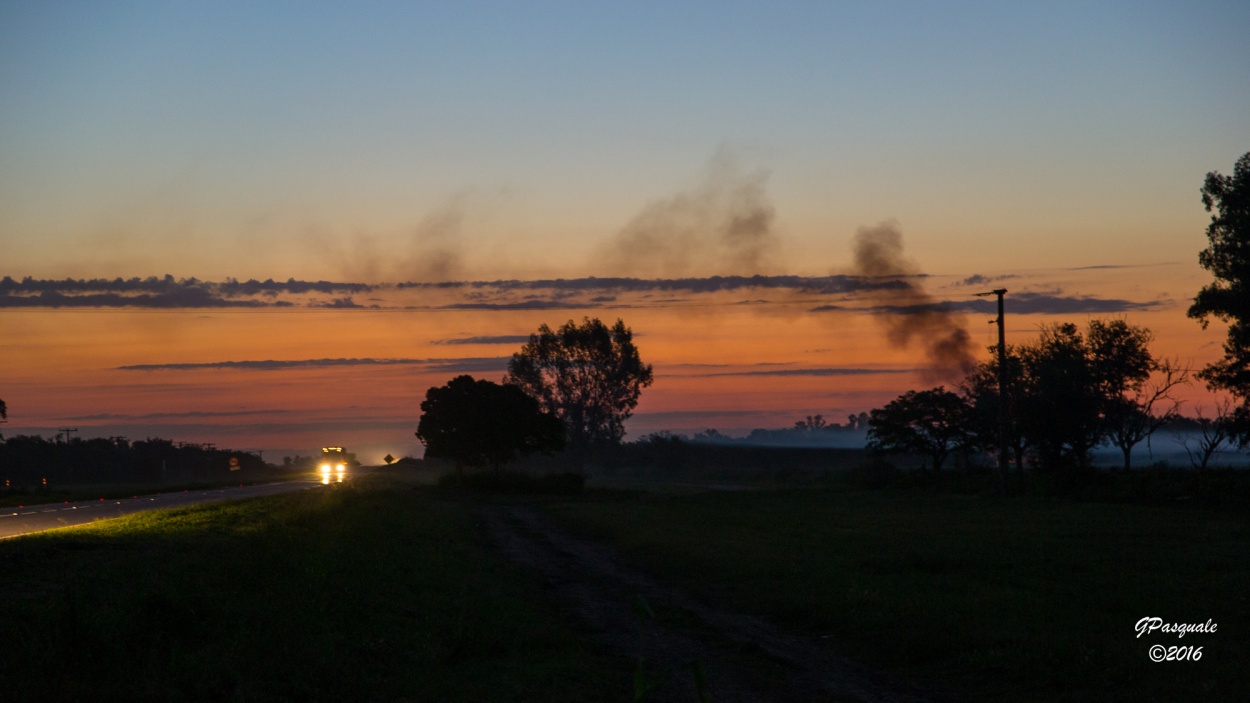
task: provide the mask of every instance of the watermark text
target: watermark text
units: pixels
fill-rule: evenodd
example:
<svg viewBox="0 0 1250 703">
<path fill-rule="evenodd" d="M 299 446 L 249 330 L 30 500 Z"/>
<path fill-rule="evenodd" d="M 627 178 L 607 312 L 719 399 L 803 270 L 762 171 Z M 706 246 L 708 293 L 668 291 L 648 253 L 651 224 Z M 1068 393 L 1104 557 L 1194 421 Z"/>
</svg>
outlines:
<svg viewBox="0 0 1250 703">
<path fill-rule="evenodd" d="M 1178 638 L 1182 638 L 1188 633 L 1213 633 L 1217 631 L 1218 624 L 1209 618 L 1205 623 L 1168 623 L 1157 617 L 1143 617 L 1136 624 L 1135 629 L 1139 640 L 1143 635 L 1152 634 L 1157 631 L 1166 634 L 1175 634 Z"/>
</svg>

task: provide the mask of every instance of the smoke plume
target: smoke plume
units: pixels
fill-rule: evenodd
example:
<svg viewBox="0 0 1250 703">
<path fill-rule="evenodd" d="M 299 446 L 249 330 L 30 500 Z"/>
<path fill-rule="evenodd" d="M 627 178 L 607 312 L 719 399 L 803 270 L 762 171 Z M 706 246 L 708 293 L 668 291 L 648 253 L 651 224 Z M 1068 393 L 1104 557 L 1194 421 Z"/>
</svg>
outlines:
<svg viewBox="0 0 1250 703">
<path fill-rule="evenodd" d="M 387 279 L 438 282 L 453 280 L 463 275 L 465 256 L 464 233 L 465 221 L 490 209 L 490 196 L 480 196 L 476 191 L 466 190 L 455 195 L 429 212 L 407 231 L 387 234 L 357 233 L 344 245 L 328 232 L 309 233 L 310 244 L 325 253 L 341 275 L 351 280 L 362 280 L 376 283 Z"/>
<path fill-rule="evenodd" d="M 731 153 L 722 150 L 713 157 L 700 187 L 650 203 L 627 223 L 618 234 L 599 251 L 596 261 L 602 269 L 621 275 L 679 277 L 694 271 L 727 274 L 753 274 L 765 272 L 779 243 L 772 229 L 775 211 L 765 188 L 768 173 L 760 171 L 743 175 Z"/>
<path fill-rule="evenodd" d="M 927 382 L 951 382 L 959 380 L 975 368 L 971 337 L 964 326 L 962 317 L 939 306 L 917 281 L 918 270 L 903 254 L 903 240 L 895 222 L 885 222 L 873 227 L 859 227 L 854 242 L 855 273 L 861 276 L 896 279 L 901 285 L 879 288 L 869 293 L 876 302 L 878 318 L 885 328 L 888 341 L 897 348 L 907 348 L 916 345 L 923 346 L 927 363 L 921 374 Z M 909 311 L 903 314 L 886 312 L 887 309 L 905 309 Z"/>
</svg>

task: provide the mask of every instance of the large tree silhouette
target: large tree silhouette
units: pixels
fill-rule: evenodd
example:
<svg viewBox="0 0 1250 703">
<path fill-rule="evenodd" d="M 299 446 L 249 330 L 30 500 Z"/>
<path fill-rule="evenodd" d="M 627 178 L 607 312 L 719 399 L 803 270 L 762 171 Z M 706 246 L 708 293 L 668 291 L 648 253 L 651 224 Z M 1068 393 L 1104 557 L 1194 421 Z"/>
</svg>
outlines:
<svg viewBox="0 0 1250 703">
<path fill-rule="evenodd" d="M 652 367 L 643 363 L 632 338 L 632 332 L 620 319 L 610 328 L 598 319 L 585 318 L 580 326 L 571 320 L 555 331 L 544 324 L 510 360 L 505 383 L 517 386 L 538 401 L 543 410 L 556 415 L 564 423 L 572 450 L 582 459 L 591 448 L 597 445 L 618 443 L 624 434 L 624 421 L 629 418 L 637 404 L 642 389 L 653 382 Z"/>
<path fill-rule="evenodd" d="M 1157 360 L 1148 349 L 1153 334 L 1147 329 L 1121 320 L 1091 320 L 1084 333 L 1072 323 L 1045 325 L 1036 341 L 1008 349 L 1009 444 L 1018 454 L 1027 448 L 1042 467 L 1088 467 L 1092 450 L 1105 440 L 1122 450 L 1126 467 L 1130 465 L 1132 448 L 1148 437 L 1175 414 L 1177 403 L 1170 394 L 1177 385 L 1185 382 L 1186 372 L 1174 363 Z M 982 436 L 998 440 L 989 418 L 997 417 L 996 366 L 987 363 L 971 376 L 964 387 L 978 410 L 973 416 L 981 418 Z"/>
<path fill-rule="evenodd" d="M 557 451 L 564 447 L 564 430 L 559 420 L 552 415 L 541 410 L 537 401 L 517 387 L 499 384 L 462 375 L 453 379 L 445 386 L 430 388 L 421 404 L 422 415 L 415 435 L 426 445 L 426 457 L 452 459 L 458 467 L 491 465 L 496 468 L 518 455 Z"/>
<path fill-rule="evenodd" d="M 1239 399 L 1240 405 L 1234 412 L 1242 441 L 1250 440 L 1250 152 L 1236 161 L 1231 177 L 1215 172 L 1208 173 L 1201 191 L 1203 204 L 1208 212 L 1214 212 L 1207 228 L 1209 246 L 1199 254 L 1199 264 L 1212 273 L 1216 281 L 1201 289 L 1188 311 L 1189 316 L 1199 320 L 1205 328 L 1213 316 L 1229 324 L 1223 358 L 1201 370 L 1198 375 L 1211 389 L 1227 391 Z"/>
<path fill-rule="evenodd" d="M 1005 352 L 1006 373 L 1001 375 L 998 371 L 999 364 L 996 346 L 990 347 L 991 355 L 989 359 L 979 363 L 960 385 L 961 392 L 970 404 L 969 424 L 973 445 L 985 451 L 996 452 L 1003 442 L 1002 433 L 1006 429 L 1006 444 L 1013 457 L 1017 470 L 1023 470 L 1026 456 L 1030 448 L 1027 435 L 1023 432 L 1019 408 L 1028 402 L 1027 389 L 1021 384 L 1022 368 L 1018 347 L 1008 345 Z M 1008 422 L 1004 429 L 1001 421 L 1000 406 L 1003 397 L 1007 397 L 1007 410 Z M 1007 380 L 1006 393 L 1000 393 L 999 384 L 1004 375 Z"/>
<path fill-rule="evenodd" d="M 928 390 L 907 392 L 889 403 L 883 408 L 872 410 L 868 420 L 868 447 L 878 451 L 925 454 L 931 459 L 935 470 L 940 470 L 947 456 L 969 444 L 969 406 L 960 396 L 941 387 Z"/>
</svg>

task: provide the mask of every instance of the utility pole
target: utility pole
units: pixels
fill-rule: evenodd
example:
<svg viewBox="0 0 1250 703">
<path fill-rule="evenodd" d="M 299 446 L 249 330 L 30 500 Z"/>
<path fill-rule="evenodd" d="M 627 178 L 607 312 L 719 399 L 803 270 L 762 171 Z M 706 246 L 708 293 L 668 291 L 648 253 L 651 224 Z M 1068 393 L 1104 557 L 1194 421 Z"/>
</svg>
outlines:
<svg viewBox="0 0 1250 703">
<path fill-rule="evenodd" d="M 1007 392 L 1007 370 L 1005 340 L 1004 299 L 1007 289 L 996 289 L 990 292 L 975 294 L 979 297 L 991 295 L 997 296 L 997 317 L 998 339 L 997 350 L 998 366 L 999 416 L 999 443 L 998 462 L 1002 492 L 1006 496 L 1009 459 L 1008 436 L 1010 432 L 1010 422 Z"/>
<path fill-rule="evenodd" d="M 78 428 L 59 428 L 60 432 L 64 433 L 65 437 L 65 443 L 69 445 L 70 439 L 70 433 L 78 431 Z"/>
</svg>

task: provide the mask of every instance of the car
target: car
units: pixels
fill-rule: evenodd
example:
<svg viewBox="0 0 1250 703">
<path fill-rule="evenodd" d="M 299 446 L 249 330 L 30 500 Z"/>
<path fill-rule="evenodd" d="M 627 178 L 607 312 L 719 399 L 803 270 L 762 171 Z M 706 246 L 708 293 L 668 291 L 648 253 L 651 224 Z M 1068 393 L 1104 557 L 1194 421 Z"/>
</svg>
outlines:
<svg viewBox="0 0 1250 703">
<path fill-rule="evenodd" d="M 342 447 L 323 447 L 321 461 L 319 465 L 319 469 L 322 483 L 327 485 L 333 482 L 342 483 L 346 475 L 346 471 L 349 461 L 349 457 Z"/>
</svg>

